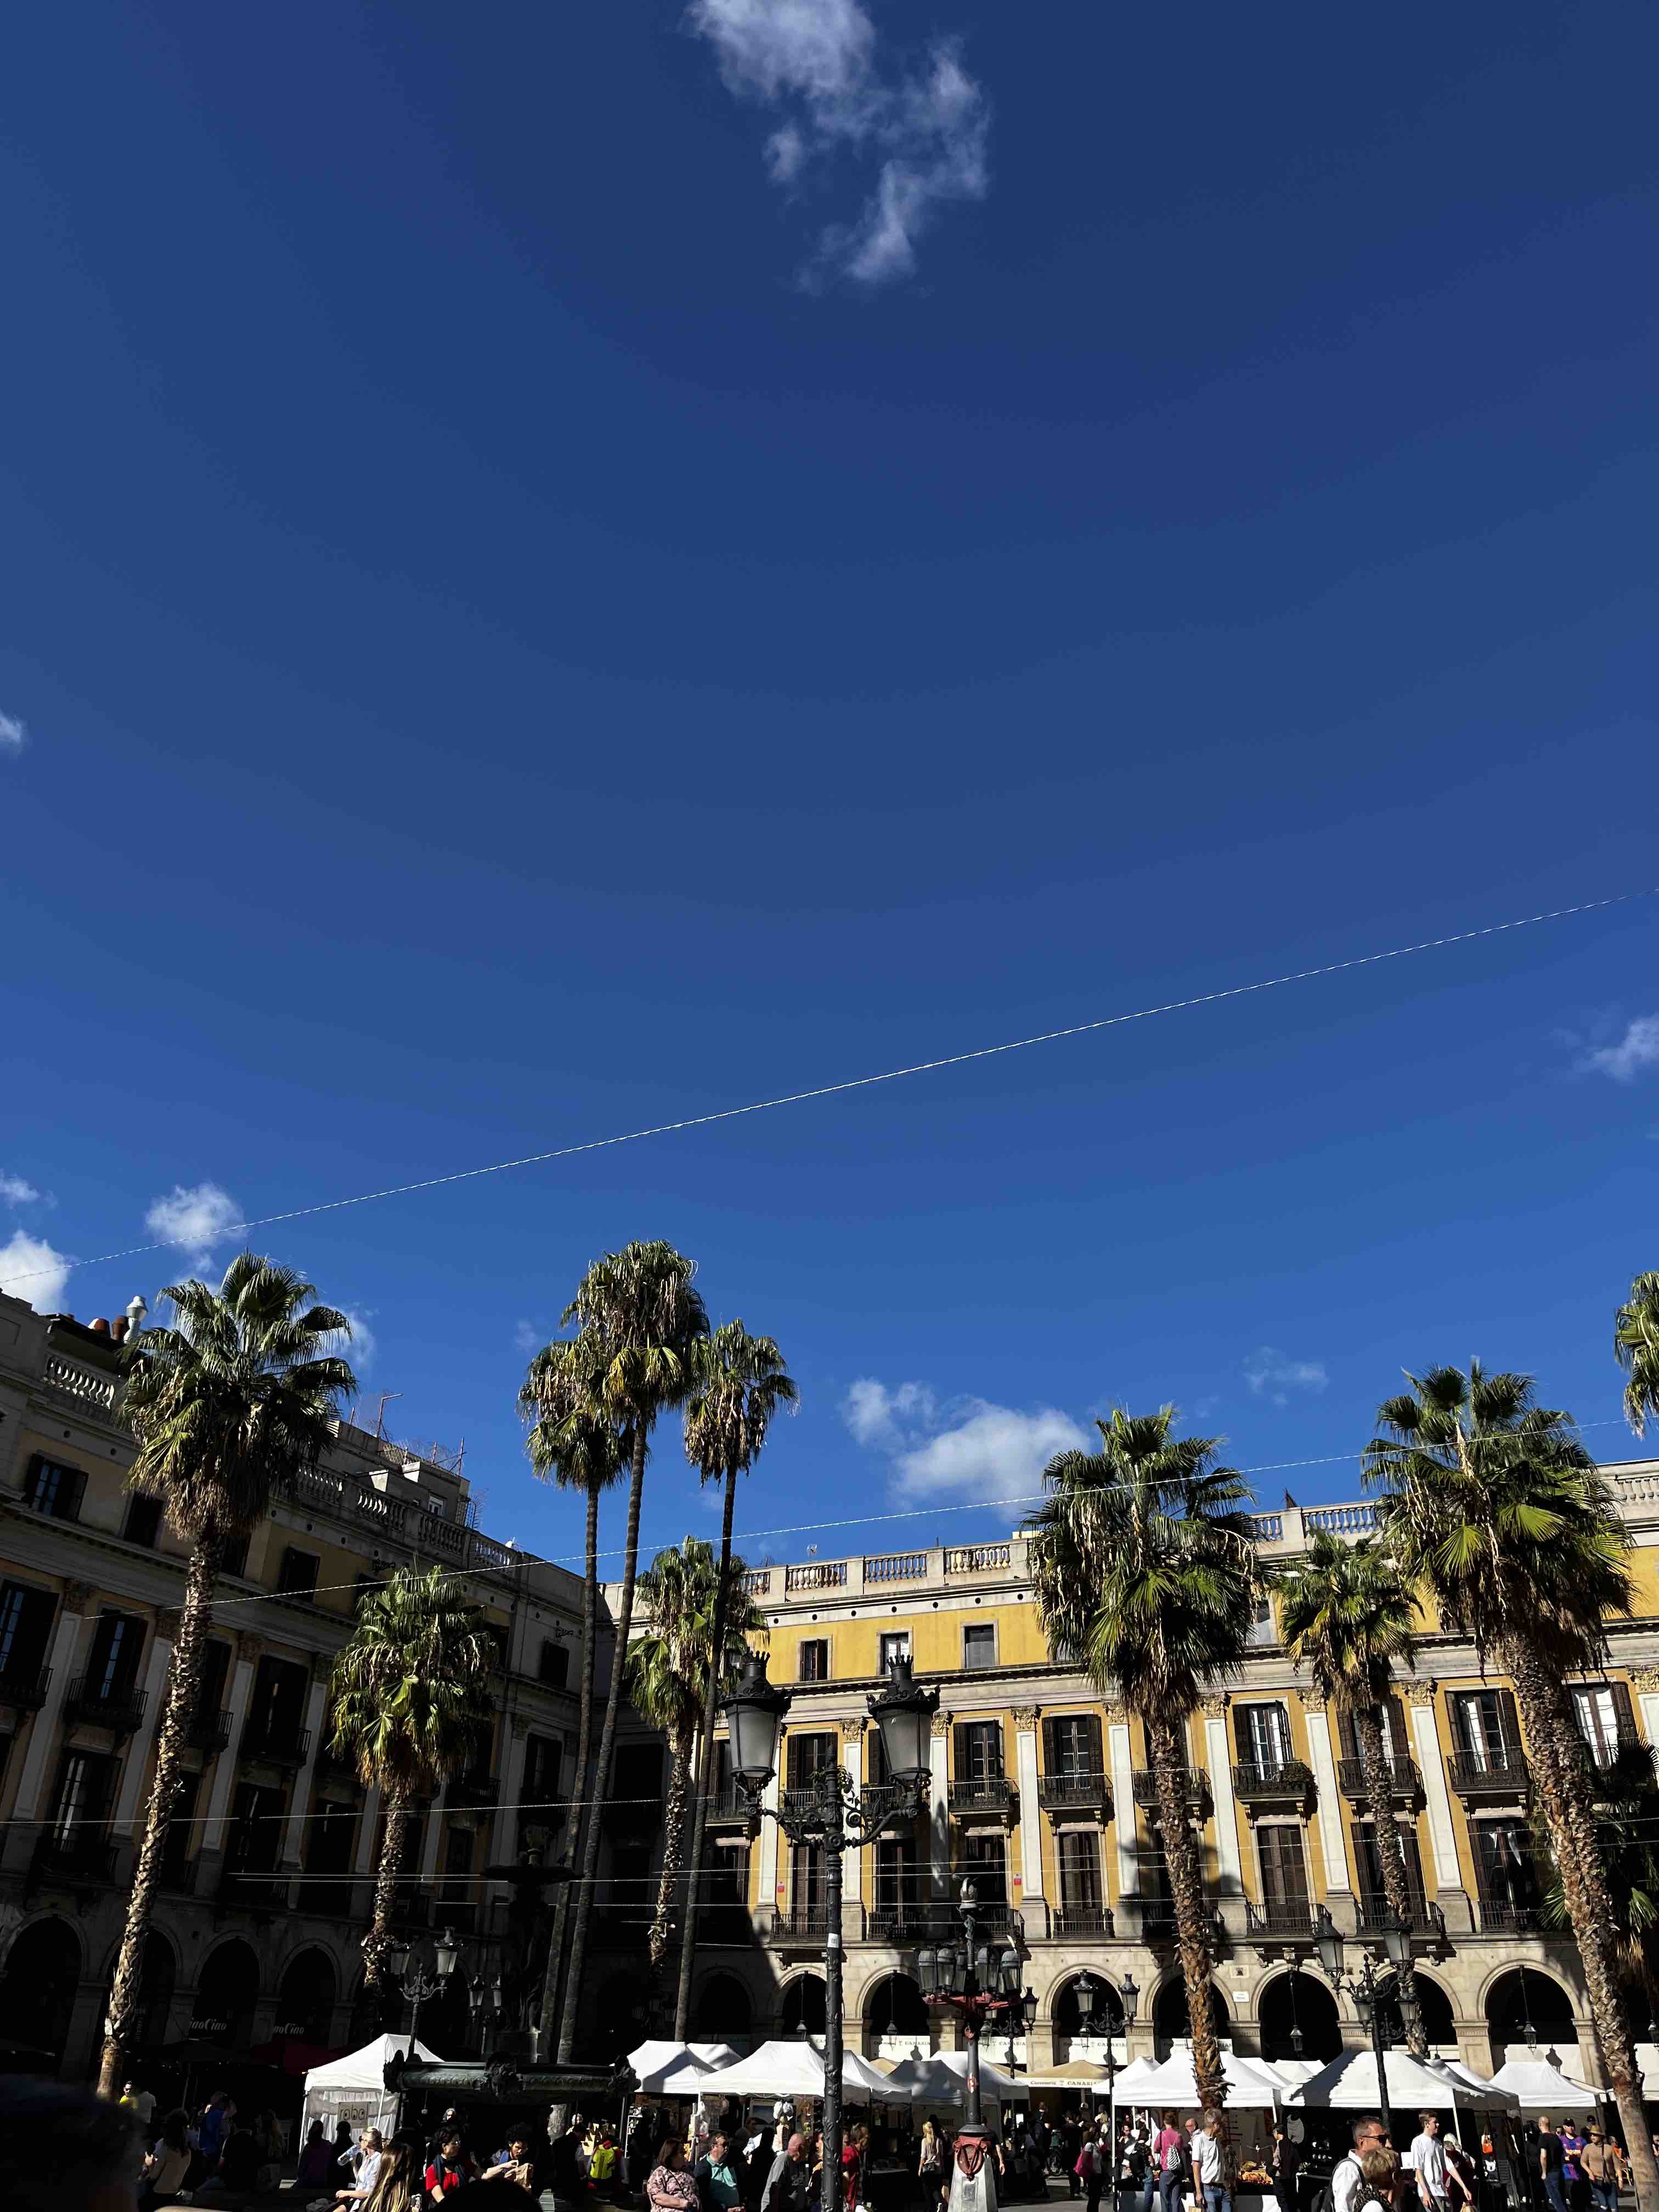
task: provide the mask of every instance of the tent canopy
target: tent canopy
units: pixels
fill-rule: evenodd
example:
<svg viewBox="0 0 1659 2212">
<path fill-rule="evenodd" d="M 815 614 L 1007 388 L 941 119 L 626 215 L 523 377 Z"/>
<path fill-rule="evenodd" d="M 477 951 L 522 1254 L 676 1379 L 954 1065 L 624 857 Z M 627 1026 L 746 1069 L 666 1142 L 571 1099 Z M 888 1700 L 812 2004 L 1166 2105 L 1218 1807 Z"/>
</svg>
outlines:
<svg viewBox="0 0 1659 2212">
<path fill-rule="evenodd" d="M 1514 2110 L 1515 2100 L 1503 2089 L 1480 2082 L 1478 2075 L 1455 2074 L 1435 2063 L 1419 2061 L 1403 2050 L 1391 2049 L 1386 2054 L 1388 2101 L 1395 2112 L 1456 2107 L 1477 2110 Z M 1345 2051 L 1288 2094 L 1288 2104 L 1362 2111 L 1379 2104 L 1377 2069 L 1372 2051 Z"/>
<path fill-rule="evenodd" d="M 665 2039 L 648 2039 L 628 2054 L 628 2063 L 638 2080 L 641 2094 L 696 2095 L 709 2073 L 738 2063 L 739 2054 L 729 2045 L 717 2042 L 684 2044 Z"/>
<path fill-rule="evenodd" d="M 1229 2051 L 1220 2055 L 1230 2109 L 1274 2109 L 1285 2100 L 1287 2091 L 1267 2062 L 1246 2059 Z M 1136 2103 L 1192 2107 L 1201 2104 L 1191 2051 L 1178 2051 L 1142 2079 L 1131 2093 Z"/>
<path fill-rule="evenodd" d="M 445 2063 L 433 2051 L 405 2036 L 386 2033 L 358 2049 L 309 2070 L 306 2077 L 307 2093 L 315 2088 L 383 2091 L 386 2064 L 400 2050 L 418 2062 L 438 2064 Z"/>
<path fill-rule="evenodd" d="M 905 2098 L 919 2107 L 932 2105 L 956 2108 L 966 2105 L 969 2053 L 951 2051 L 901 2063 L 889 2080 L 896 2102 Z M 981 2060 L 980 2069 L 981 2099 L 999 2103 L 1024 2100 L 1029 2094 L 1029 2077 L 1016 2077 Z"/>
<path fill-rule="evenodd" d="M 749 2057 L 702 2076 L 696 2084 L 696 2094 L 711 2097 L 772 2096 L 818 2100 L 823 2097 L 823 2061 L 821 2050 L 806 2039 L 781 2039 L 766 2042 Z M 848 2101 L 905 2101 L 902 2094 L 895 2092 L 893 2081 L 851 2051 L 842 2053 L 842 2097 Z"/>
<path fill-rule="evenodd" d="M 1579 2110 L 1592 2114 L 1598 2106 L 1598 2092 L 1572 2079 L 1544 2057 L 1522 2061 L 1509 2061 L 1492 2078 L 1492 2085 L 1515 2097 L 1523 2112 L 1569 2115 Z"/>
</svg>

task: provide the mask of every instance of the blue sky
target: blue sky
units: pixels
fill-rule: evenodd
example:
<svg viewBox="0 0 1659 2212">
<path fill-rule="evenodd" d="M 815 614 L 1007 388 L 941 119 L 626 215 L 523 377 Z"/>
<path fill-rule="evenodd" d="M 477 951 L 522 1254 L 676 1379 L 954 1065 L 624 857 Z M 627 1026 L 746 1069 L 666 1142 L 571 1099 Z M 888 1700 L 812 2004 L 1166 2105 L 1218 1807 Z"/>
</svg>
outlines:
<svg viewBox="0 0 1659 2212">
<path fill-rule="evenodd" d="M 56 1304 L 52 1258 L 143 1243 L 153 1212 L 173 1250 L 70 1275 L 60 1300 L 86 1317 L 171 1279 L 225 1224 L 1659 883 L 1656 851 L 1654 15 L 1644 8 L 1396 12 L 1387 33 L 1330 11 L 1028 11 L 963 0 L 724 0 L 600 9 L 301 4 L 280 13 L 70 3 L 9 23 L 0 90 L 7 327 L 0 355 L 0 815 L 5 828 L 0 1277 Z M 774 1114 L 292 1224 L 263 1237 L 367 1324 L 366 1401 L 397 1433 L 465 1444 L 492 1528 L 562 1552 L 579 1526 L 525 1471 L 513 1392 L 588 1257 L 632 1236 L 666 1235 L 698 1259 L 711 1310 L 776 1334 L 804 1388 L 739 1515 L 750 1529 L 906 1511 L 912 1518 L 752 1544 L 781 1555 L 1002 1528 L 1042 1454 L 1103 1405 L 1173 1399 L 1250 1467 L 1356 1451 L 1401 1367 L 1470 1355 L 1529 1369 L 1586 1422 L 1617 1413 L 1610 1313 L 1636 1269 L 1659 1264 L 1659 902 L 1648 901 Z M 702 1526 L 671 1428 L 653 1462 L 647 1539 Z M 1342 1463 L 1261 1477 L 1267 1499 L 1353 1495 Z"/>
</svg>

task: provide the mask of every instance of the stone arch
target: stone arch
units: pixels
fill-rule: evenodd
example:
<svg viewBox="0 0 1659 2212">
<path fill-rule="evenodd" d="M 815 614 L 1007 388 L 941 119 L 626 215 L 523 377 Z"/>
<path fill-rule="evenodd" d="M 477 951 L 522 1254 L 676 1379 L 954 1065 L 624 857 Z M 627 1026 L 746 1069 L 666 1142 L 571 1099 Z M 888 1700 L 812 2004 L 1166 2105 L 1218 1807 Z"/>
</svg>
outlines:
<svg viewBox="0 0 1659 2212">
<path fill-rule="evenodd" d="M 1344 2045 L 1340 2012 L 1330 1986 L 1310 1973 L 1296 1969 L 1272 1974 L 1256 1990 L 1255 2002 L 1262 2057 L 1271 2061 L 1299 2057 L 1328 2061 L 1339 2056 Z"/>
<path fill-rule="evenodd" d="M 1455 2004 L 1445 1986 L 1418 1964 L 1413 1972 L 1425 2037 L 1431 2051 L 1455 2049 Z M 1391 1971 L 1380 1977 L 1378 1985 L 1384 2045 L 1388 2047 L 1403 2046 L 1406 2039 L 1404 2024 L 1397 1998 L 1396 1977 Z"/>
<path fill-rule="evenodd" d="M 1151 2013 L 1155 2046 L 1165 2057 L 1173 2043 L 1190 2039 L 1191 2029 L 1184 1978 L 1178 1969 L 1165 1977 L 1152 1997 Z M 1231 2012 L 1225 1996 L 1212 1980 L 1211 1985 L 1212 2016 L 1218 2039 L 1230 2039 L 1232 2030 Z"/>
<path fill-rule="evenodd" d="M 820 1975 L 807 1972 L 799 1974 L 783 1984 L 779 1994 L 779 2033 L 781 2037 L 822 2033 L 825 2027 L 825 1983 Z"/>
<path fill-rule="evenodd" d="M 205 1957 L 198 1973 L 191 2033 L 238 2050 L 252 2044 L 254 2017 L 259 1998 L 260 1971 L 258 1956 L 246 1940 L 233 1937 L 220 1943 Z"/>
<path fill-rule="evenodd" d="M 608 2059 L 620 2057 L 642 2040 L 650 2018 L 643 1976 L 636 1974 L 616 1974 L 599 1989 L 593 2008 L 593 2027 L 591 2038 L 584 2033 L 583 2041 L 598 2055 Z"/>
<path fill-rule="evenodd" d="M 333 2012 L 337 1999 L 339 1978 L 334 1958 L 324 1948 L 313 1943 L 297 1949 L 283 1967 L 277 1987 L 276 2032 L 314 2045 L 330 2043 Z"/>
<path fill-rule="evenodd" d="M 1529 2026 L 1541 2051 L 1559 2049 L 1572 2070 L 1577 2033 L 1573 1994 L 1555 1974 L 1538 1966 L 1516 1964 L 1499 1971 L 1489 1979 L 1481 2000 L 1495 2068 L 1505 2062 L 1509 2045 L 1526 2043 Z"/>
<path fill-rule="evenodd" d="M 1056 2034 L 1070 2039 L 1085 2034 L 1092 2039 L 1122 2037 L 1126 2026 L 1122 2000 L 1115 1986 L 1101 1972 L 1091 1969 L 1069 1972 L 1056 1985 L 1049 1999 L 1049 2011 Z M 1083 2024 L 1076 1990 L 1085 1970 L 1095 1986 L 1093 2009 L 1086 2030 Z"/>
<path fill-rule="evenodd" d="M 754 2006 L 749 1987 L 737 1976 L 726 1972 L 717 1972 L 708 1976 L 696 1990 L 692 2006 L 695 2039 L 732 2042 L 752 2033 Z"/>
<path fill-rule="evenodd" d="M 883 2035 L 917 2039 L 925 2049 L 931 2049 L 933 2023 L 918 1984 L 911 1975 L 896 1970 L 877 1977 L 866 1992 L 863 2008 L 866 2030 L 873 2047 Z"/>
<path fill-rule="evenodd" d="M 167 2041 L 172 2008 L 178 1979 L 179 1960 L 176 1948 L 167 1933 L 153 1924 L 147 1930 L 141 1966 L 137 2011 L 126 2041 L 131 2054 Z M 111 1950 L 104 1985 L 104 1998 L 92 2032 L 92 2058 L 95 2066 L 103 2046 L 103 2023 L 108 2016 L 122 1943 L 118 1939 Z"/>
<path fill-rule="evenodd" d="M 54 2072 L 62 2066 L 84 1960 L 80 1938 L 69 1923 L 52 1914 L 24 1926 L 13 1941 L 0 1976 L 0 2003 L 15 2039 L 52 2055 Z"/>
</svg>

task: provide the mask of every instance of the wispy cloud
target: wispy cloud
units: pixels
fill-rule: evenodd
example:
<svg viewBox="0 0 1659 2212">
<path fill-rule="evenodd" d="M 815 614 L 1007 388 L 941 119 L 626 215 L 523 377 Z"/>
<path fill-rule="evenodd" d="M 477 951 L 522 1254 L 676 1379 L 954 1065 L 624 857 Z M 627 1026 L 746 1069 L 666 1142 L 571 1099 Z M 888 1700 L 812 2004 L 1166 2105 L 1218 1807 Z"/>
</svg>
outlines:
<svg viewBox="0 0 1659 2212">
<path fill-rule="evenodd" d="M 349 1335 L 340 1340 L 337 1353 L 349 1363 L 360 1383 L 367 1380 L 378 1351 L 378 1337 L 370 1325 L 370 1316 L 375 1310 L 358 1310 L 343 1307 L 342 1311 L 349 1327 Z"/>
<path fill-rule="evenodd" d="M 1629 1021 L 1623 1037 L 1613 1044 L 1588 1051 L 1579 1061 L 1580 1071 L 1600 1073 L 1624 1084 L 1632 1082 L 1641 1074 L 1659 1066 L 1659 1013 L 1638 1017 Z"/>
<path fill-rule="evenodd" d="M 1323 1362 L 1290 1358 L 1272 1347 L 1263 1346 L 1243 1363 L 1243 1374 L 1253 1395 L 1267 1399 L 1277 1407 L 1287 1406 L 1292 1391 L 1319 1393 L 1327 1389 L 1328 1378 Z"/>
<path fill-rule="evenodd" d="M 59 1310 L 71 1263 L 68 1256 L 55 1250 L 50 1244 L 18 1229 L 0 1249 L 0 1290 L 27 1301 L 39 1312 Z"/>
<path fill-rule="evenodd" d="M 547 1338 L 533 1322 L 527 1319 L 520 1319 L 515 1323 L 513 1340 L 515 1350 L 527 1358 L 541 1348 Z"/>
<path fill-rule="evenodd" d="M 954 41 L 935 40 L 921 66 L 886 65 L 878 52 L 877 27 L 859 0 L 691 0 L 688 21 L 716 50 L 723 78 L 733 94 L 783 113 L 766 147 L 767 165 L 775 183 L 798 190 L 813 166 L 848 153 L 877 173 L 857 221 L 829 226 L 821 234 L 815 267 L 872 285 L 908 276 L 915 265 L 915 242 L 941 204 L 982 198 L 988 188 L 987 100 L 966 71 Z"/>
<path fill-rule="evenodd" d="M 915 1500 L 999 1498 L 1035 1493 L 1046 1463 L 1059 1451 L 1088 1446 L 1084 1432 L 1068 1415 L 1048 1407 L 1024 1411 L 966 1396 L 941 1403 L 929 1385 L 914 1381 L 891 1389 L 870 1377 L 851 1384 L 841 1402 L 843 1420 L 857 1442 L 889 1457 L 893 1490 L 897 1496 Z"/>
<path fill-rule="evenodd" d="M 153 1237 L 186 1253 L 194 1267 L 205 1267 L 210 1262 L 212 1248 L 241 1224 L 242 1210 L 227 1191 L 209 1180 L 194 1186 L 176 1186 L 170 1194 L 156 1199 L 146 1213 L 144 1224 Z"/>
<path fill-rule="evenodd" d="M 42 1194 L 22 1176 L 0 1170 L 0 1200 L 13 1206 L 42 1202 Z"/>
<path fill-rule="evenodd" d="M 21 720 L 0 712 L 0 756 L 15 756 L 21 753 L 27 741 L 27 726 Z"/>
</svg>

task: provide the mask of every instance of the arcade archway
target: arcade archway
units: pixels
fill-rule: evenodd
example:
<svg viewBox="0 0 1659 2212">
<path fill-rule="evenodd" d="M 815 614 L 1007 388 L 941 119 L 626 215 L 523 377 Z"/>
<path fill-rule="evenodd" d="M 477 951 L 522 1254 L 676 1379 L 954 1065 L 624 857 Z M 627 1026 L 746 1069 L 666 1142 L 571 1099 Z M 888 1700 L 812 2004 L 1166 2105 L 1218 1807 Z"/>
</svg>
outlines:
<svg viewBox="0 0 1659 2212">
<path fill-rule="evenodd" d="M 332 1960 L 322 1949 L 313 1947 L 299 1952 L 286 1966 L 279 1985 L 274 2033 L 315 2045 L 330 2044 L 338 1979 Z"/>
<path fill-rule="evenodd" d="M 52 1917 L 21 1930 L 8 1954 L 0 1983 L 0 2015 L 11 2024 L 7 2032 L 12 2039 L 52 2055 L 55 2068 L 61 2066 L 71 2025 L 82 1959 L 80 1941 L 67 1923 Z"/>
<path fill-rule="evenodd" d="M 783 1993 L 780 2011 L 780 2036 L 786 2037 L 823 2033 L 825 2027 L 825 1984 L 819 1977 L 804 1974 L 787 1984 Z"/>
<path fill-rule="evenodd" d="M 1184 1980 L 1179 1971 L 1166 1978 L 1154 1997 L 1152 2014 L 1155 2043 L 1161 2056 L 1166 2055 L 1171 2044 L 1191 2039 L 1191 2027 Z M 1222 2040 L 1231 2037 L 1232 2027 L 1231 2011 L 1223 1992 L 1212 1983 L 1211 1998 L 1215 2033 Z"/>
<path fill-rule="evenodd" d="M 1325 2061 L 1339 2057 L 1343 2045 L 1338 2006 L 1328 1985 L 1300 1971 L 1278 1975 L 1262 1987 L 1256 2000 L 1261 2054 L 1267 2060 L 1301 2058 Z"/>
<path fill-rule="evenodd" d="M 753 2005 L 748 1989 L 738 1978 L 728 1973 L 714 1973 L 703 1983 L 696 1995 L 693 2017 L 696 2040 L 734 2041 L 752 2033 Z"/>
<path fill-rule="evenodd" d="M 218 2042 L 232 2049 L 245 2049 L 251 2044 L 259 1988 L 259 1966 L 256 1954 L 246 1942 L 234 1938 L 218 1946 L 204 1963 L 198 1979 L 190 2033 L 195 2037 Z"/>
<path fill-rule="evenodd" d="M 1494 2069 L 1504 2062 L 1508 2046 L 1525 2044 L 1535 2037 L 1540 2053 L 1553 2048 L 1568 2061 L 1566 2070 L 1573 2073 L 1577 2040 L 1571 1994 L 1551 1974 L 1534 1967 L 1519 1966 L 1498 1976 L 1486 1992 L 1485 2011 L 1491 2042 Z"/>
</svg>

